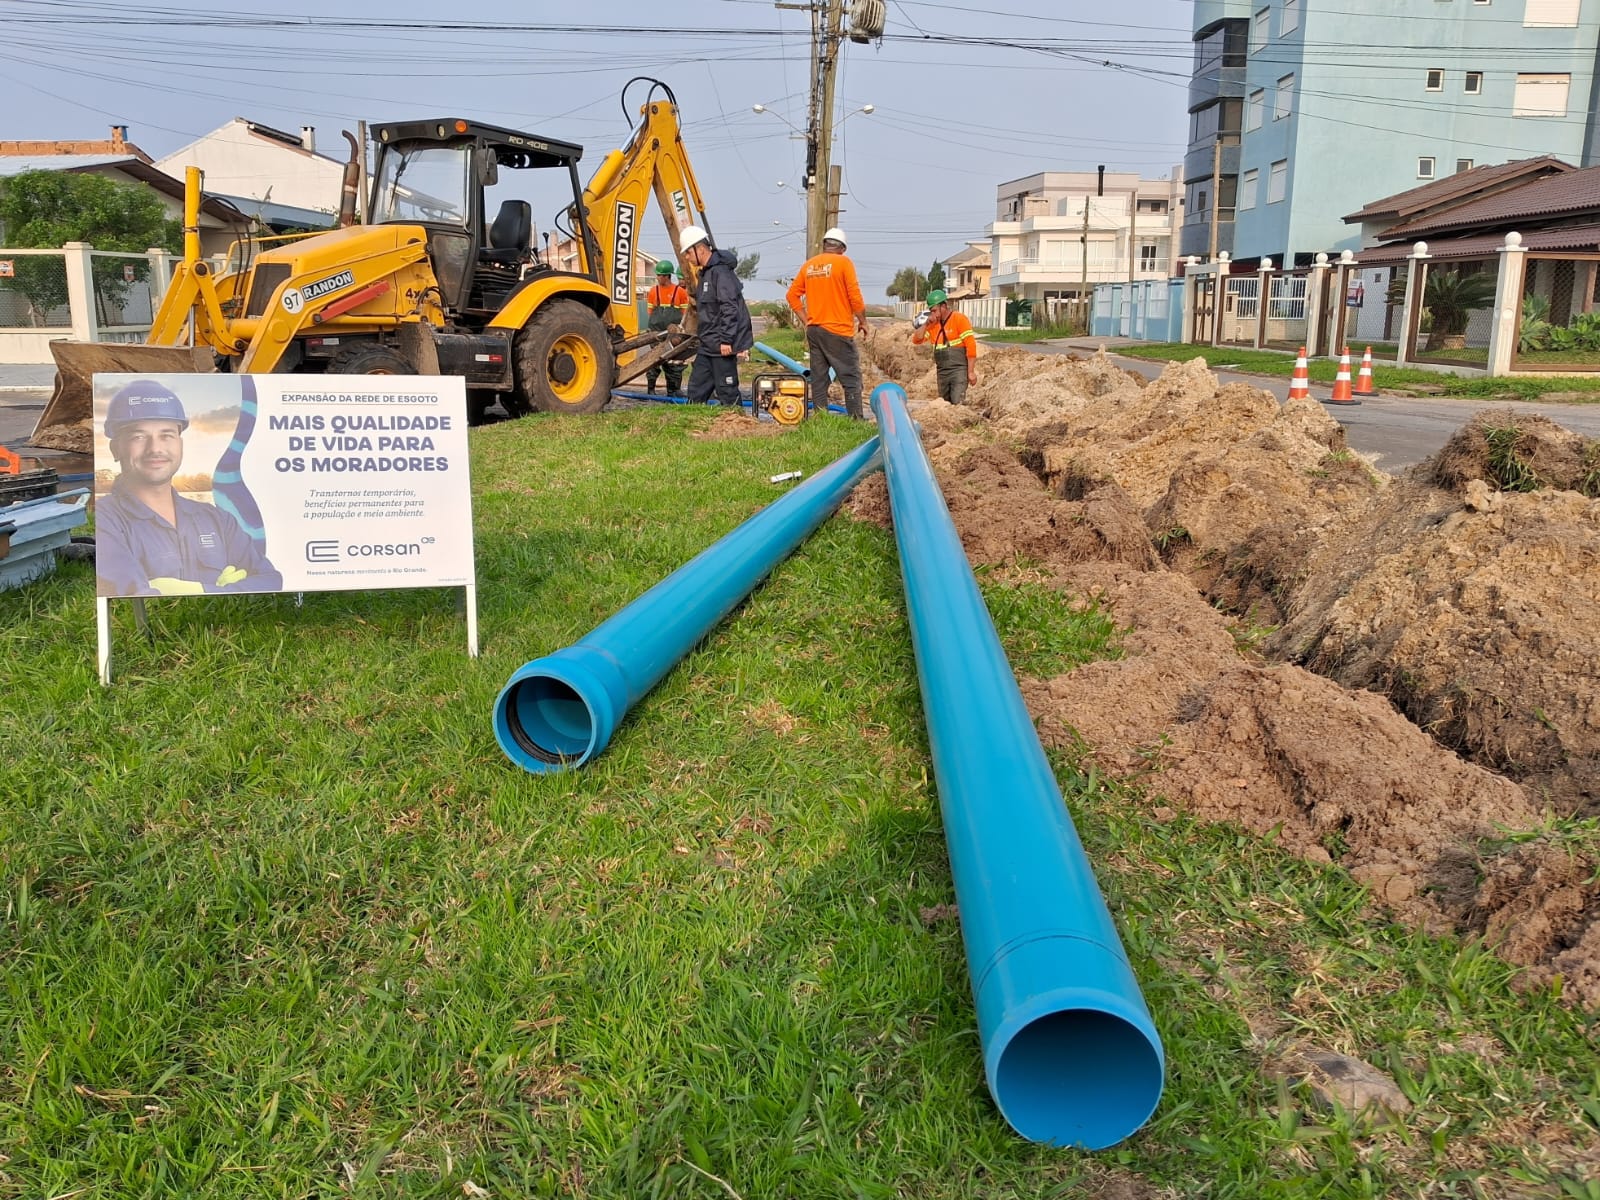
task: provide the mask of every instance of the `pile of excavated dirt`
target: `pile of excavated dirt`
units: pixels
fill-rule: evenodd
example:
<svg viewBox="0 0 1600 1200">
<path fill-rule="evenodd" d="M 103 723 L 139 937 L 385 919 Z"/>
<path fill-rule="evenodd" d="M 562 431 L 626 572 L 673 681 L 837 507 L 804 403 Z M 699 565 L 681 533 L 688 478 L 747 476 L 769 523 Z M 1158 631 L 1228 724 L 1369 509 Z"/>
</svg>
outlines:
<svg viewBox="0 0 1600 1200">
<path fill-rule="evenodd" d="M 775 422 L 756 420 L 743 411 L 730 408 L 719 413 L 705 429 L 693 432 L 690 436 L 704 440 L 719 440 L 755 436 L 774 436 L 784 432 L 784 427 Z"/>
<path fill-rule="evenodd" d="M 1577 778 L 1593 779 L 1600 703 L 1577 676 L 1600 649 L 1579 614 L 1596 611 L 1595 503 L 1568 491 L 1524 495 L 1491 491 L 1483 473 L 1518 469 L 1465 429 L 1422 479 L 1391 481 L 1348 452 L 1339 429 L 1316 404 L 1281 406 L 1256 388 L 1219 386 L 1200 364 L 1176 364 L 1145 388 L 1106 362 L 995 351 L 962 409 L 931 400 L 931 373 L 912 404 L 969 560 L 1043 574 L 1073 603 L 1101 602 L 1123 630 L 1123 657 L 1022 684 L 1044 740 L 1074 749 L 1191 812 L 1273 836 L 1294 853 L 1345 867 L 1396 913 L 1429 929 L 1484 933 L 1533 983 L 1563 976 L 1569 997 L 1600 1006 L 1600 887 L 1595 850 L 1536 831 L 1563 754 L 1570 813 L 1585 811 Z M 1531 792 L 1495 771 L 1506 759 L 1472 753 L 1464 732 L 1441 741 L 1402 701 L 1424 693 L 1483 735 L 1493 714 L 1500 746 L 1543 766 Z M 1520 451 L 1534 478 L 1582 480 L 1596 456 L 1569 434 L 1559 447 L 1536 437 Z M 1241 653 L 1243 634 L 1219 608 L 1257 620 L 1293 613 L 1268 648 L 1326 674 Z M 860 518 L 889 523 L 882 480 L 862 485 L 846 507 Z M 1524 688 L 1541 696 L 1532 727 L 1515 717 Z"/>
<path fill-rule="evenodd" d="M 1535 801 L 1568 815 L 1600 815 L 1600 696 L 1594 691 L 1600 643 L 1600 503 L 1574 490 L 1501 491 L 1490 443 L 1507 418 L 1480 413 L 1433 458 L 1391 489 L 1377 505 L 1324 540 L 1309 561 L 1307 579 L 1296 592 L 1289 619 L 1271 640 L 1267 649 L 1349 686 L 1381 692 L 1413 721 L 1462 754 L 1523 784 Z M 1540 482 L 1580 485 L 1593 443 L 1540 418 L 1519 418 L 1522 468 Z"/>
</svg>

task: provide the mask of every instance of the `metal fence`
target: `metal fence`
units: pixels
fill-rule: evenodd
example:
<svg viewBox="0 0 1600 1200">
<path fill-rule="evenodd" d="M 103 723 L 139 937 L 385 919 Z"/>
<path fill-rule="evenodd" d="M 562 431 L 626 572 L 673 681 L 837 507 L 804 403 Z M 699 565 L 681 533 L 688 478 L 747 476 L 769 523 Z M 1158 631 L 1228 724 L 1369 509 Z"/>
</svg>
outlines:
<svg viewBox="0 0 1600 1200">
<path fill-rule="evenodd" d="M 1255 346 L 1260 319 L 1260 277 L 1256 275 L 1243 275 L 1225 278 L 1222 312 L 1219 316 L 1218 342 L 1233 345 Z"/>
<path fill-rule="evenodd" d="M 1493 308 L 1499 265 L 1497 258 L 1424 261 L 1416 274 L 1421 303 L 1412 305 L 1411 327 L 1406 332 L 1408 361 L 1486 368 L 1493 322 Z"/>
<path fill-rule="evenodd" d="M 1308 275 L 1303 272 L 1273 275 L 1270 279 L 1262 343 L 1276 348 L 1293 349 L 1306 344 L 1308 328 Z"/>
<path fill-rule="evenodd" d="M 1513 369 L 1530 371 L 1600 371 L 1600 255 L 1534 253 L 1528 255 L 1517 317 L 1517 332 L 1511 358 Z"/>
<path fill-rule="evenodd" d="M 56 250 L 0 250 L 0 329 L 55 329 L 72 328 L 72 316 L 69 300 L 65 251 Z"/>
</svg>

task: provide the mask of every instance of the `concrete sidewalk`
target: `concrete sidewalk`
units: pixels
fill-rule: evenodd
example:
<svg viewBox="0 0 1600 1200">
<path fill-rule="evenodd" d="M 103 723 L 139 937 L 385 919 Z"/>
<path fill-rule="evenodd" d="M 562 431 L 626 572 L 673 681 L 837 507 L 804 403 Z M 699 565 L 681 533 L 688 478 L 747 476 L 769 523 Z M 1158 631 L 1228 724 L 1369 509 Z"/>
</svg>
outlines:
<svg viewBox="0 0 1600 1200">
<path fill-rule="evenodd" d="M 38 364 L 16 364 L 0 363 L 0 393 L 43 390 L 47 392 L 52 388 L 55 375 L 54 363 Z"/>
</svg>

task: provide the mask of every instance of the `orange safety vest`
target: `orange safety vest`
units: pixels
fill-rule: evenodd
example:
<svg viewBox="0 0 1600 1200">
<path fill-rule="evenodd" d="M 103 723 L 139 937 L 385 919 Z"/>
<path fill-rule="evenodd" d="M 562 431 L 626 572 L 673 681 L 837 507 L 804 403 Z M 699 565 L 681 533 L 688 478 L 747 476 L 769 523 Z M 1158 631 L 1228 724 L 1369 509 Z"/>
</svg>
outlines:
<svg viewBox="0 0 1600 1200">
<path fill-rule="evenodd" d="M 977 354 L 975 334 L 969 318 L 958 311 L 953 311 L 944 321 L 932 320 L 920 330 L 913 331 L 913 343 L 921 344 L 931 340 L 936 356 L 942 351 L 957 349 L 964 350 L 966 358 L 975 359 Z"/>
<path fill-rule="evenodd" d="M 655 284 L 647 292 L 647 304 L 650 308 L 663 307 L 673 307 L 682 308 L 688 306 L 689 300 L 687 290 L 678 284 L 667 285 Z"/>
</svg>

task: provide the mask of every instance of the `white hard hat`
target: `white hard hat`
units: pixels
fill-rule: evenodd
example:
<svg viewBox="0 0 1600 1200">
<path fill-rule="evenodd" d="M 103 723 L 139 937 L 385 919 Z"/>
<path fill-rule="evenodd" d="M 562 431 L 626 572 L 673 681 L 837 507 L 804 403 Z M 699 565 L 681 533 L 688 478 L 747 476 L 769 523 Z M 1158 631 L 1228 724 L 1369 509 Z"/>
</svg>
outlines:
<svg viewBox="0 0 1600 1200">
<path fill-rule="evenodd" d="M 688 225 L 681 230 L 679 236 L 679 247 L 682 252 L 702 242 L 709 242 L 709 236 L 705 230 L 695 225 Z"/>
<path fill-rule="evenodd" d="M 847 238 L 842 229 L 836 227 L 832 227 L 823 234 L 823 241 L 833 241 L 838 243 L 842 246 L 847 246 Z"/>
</svg>

